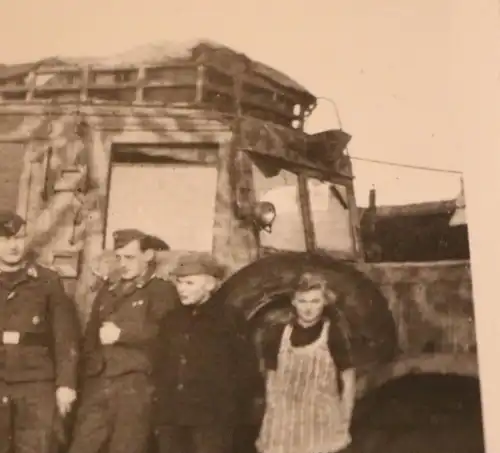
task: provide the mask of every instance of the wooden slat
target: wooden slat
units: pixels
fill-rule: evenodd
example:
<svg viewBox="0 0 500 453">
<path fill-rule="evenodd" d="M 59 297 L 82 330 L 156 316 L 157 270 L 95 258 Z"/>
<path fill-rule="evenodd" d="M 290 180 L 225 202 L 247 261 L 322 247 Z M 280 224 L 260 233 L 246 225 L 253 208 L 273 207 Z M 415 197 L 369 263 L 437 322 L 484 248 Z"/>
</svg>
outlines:
<svg viewBox="0 0 500 453">
<path fill-rule="evenodd" d="M 36 86 L 32 83 L 19 86 L 6 86 L 0 87 L 0 93 L 7 97 L 26 94 L 26 100 L 31 101 L 36 99 L 59 96 L 63 93 L 79 93 L 80 100 L 86 100 L 98 91 L 103 92 L 103 98 L 112 101 L 104 92 L 111 93 L 116 92 L 116 96 L 120 98 L 122 90 L 135 89 L 133 97 L 128 96 L 124 101 L 131 103 L 144 102 L 146 93 L 163 88 L 172 90 L 179 89 L 178 97 L 174 95 L 172 102 L 180 102 L 179 96 L 183 97 L 183 102 L 194 105 L 198 105 L 206 94 L 212 93 L 223 94 L 230 99 L 234 99 L 234 91 L 232 85 L 217 84 L 204 79 L 203 70 L 186 80 L 172 72 L 172 80 L 147 80 L 147 67 L 140 67 L 141 77 L 130 81 L 96 81 L 94 77 L 100 73 L 118 73 L 123 69 L 115 67 L 111 69 L 104 69 L 82 68 L 80 81 L 71 84 L 53 81 L 51 85 Z M 265 82 L 258 83 L 243 76 L 242 81 L 241 105 L 245 111 L 263 119 L 291 127 L 293 121 L 300 117 L 293 112 L 293 107 L 297 102 L 296 98 L 272 89 L 270 85 Z M 33 72 L 32 77 L 43 74 L 69 74 L 77 72 L 74 68 L 70 70 L 59 70 L 55 68 Z M 175 71 L 176 66 L 155 66 L 154 69 L 163 69 Z M 196 90 L 192 97 L 181 90 L 192 87 Z M 180 69 L 195 68 L 191 66 L 179 66 Z M 169 99 L 162 99 L 163 103 L 170 103 Z M 280 97 L 284 102 L 275 100 Z"/>
<path fill-rule="evenodd" d="M 22 86 L 0 86 L 0 93 L 24 93 L 28 91 L 28 86 L 26 85 Z"/>
<path fill-rule="evenodd" d="M 88 90 L 114 90 L 119 91 L 120 89 L 124 89 L 137 88 L 139 82 L 135 81 L 129 82 L 122 82 L 104 83 L 100 83 L 92 82 L 88 84 Z"/>
<path fill-rule="evenodd" d="M 80 101 L 82 102 L 86 102 L 88 98 L 88 87 L 90 80 L 90 71 L 89 67 L 85 66 L 82 76 L 82 79 L 80 95 Z"/>
<path fill-rule="evenodd" d="M 79 92 L 81 89 L 81 85 L 78 85 L 74 84 L 76 85 L 72 85 L 50 86 L 45 86 L 35 87 L 33 90 L 35 97 L 37 93 L 48 93 L 75 92 Z"/>
<path fill-rule="evenodd" d="M 259 110 L 268 111 L 281 116 L 288 119 L 292 120 L 297 118 L 297 116 L 285 110 L 275 107 L 271 104 L 263 103 L 248 95 L 243 92 L 242 95 L 242 105 L 251 106 L 257 107 Z M 226 87 L 208 82 L 206 84 L 206 92 L 211 92 L 225 95 L 232 99 L 234 96 L 232 87 Z"/>
<path fill-rule="evenodd" d="M 69 67 L 65 66 L 63 67 L 59 66 L 49 67 L 45 66 L 47 67 L 42 67 L 38 68 L 34 71 L 36 75 L 63 74 L 78 74 L 82 72 L 82 68 L 80 67 Z"/>
<path fill-rule="evenodd" d="M 144 100 L 144 87 L 146 84 L 146 76 L 145 67 L 140 67 L 138 73 L 136 83 L 136 101 L 134 102 L 143 102 Z"/>
<path fill-rule="evenodd" d="M 195 102 L 200 104 L 203 100 L 205 83 L 206 83 L 205 77 L 206 69 L 204 65 L 200 65 L 198 68 L 198 74 L 196 88 L 196 93 Z"/>
</svg>

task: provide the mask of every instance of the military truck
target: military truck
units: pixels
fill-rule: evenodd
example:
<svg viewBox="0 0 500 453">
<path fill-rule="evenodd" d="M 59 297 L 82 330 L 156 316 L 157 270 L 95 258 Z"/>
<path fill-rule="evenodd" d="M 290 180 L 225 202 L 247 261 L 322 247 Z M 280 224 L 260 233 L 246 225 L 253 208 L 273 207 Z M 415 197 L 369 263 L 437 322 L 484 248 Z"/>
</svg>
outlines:
<svg viewBox="0 0 500 453">
<path fill-rule="evenodd" d="M 229 302 L 242 308 L 258 332 L 265 323 L 283 320 L 289 315 L 287 297 L 300 271 L 315 269 L 326 274 L 350 323 L 360 396 L 388 381 L 410 373 L 450 373 L 477 377 L 476 346 L 469 262 L 403 263 L 365 263 L 359 228 L 360 223 L 353 185 L 354 176 L 346 147 L 352 137 L 339 128 L 308 135 L 303 125 L 317 104 L 316 96 L 281 72 L 217 43 L 201 41 L 182 45 L 163 43 L 102 59 L 48 58 L 27 64 L 0 66 L 0 195 L 2 206 L 15 208 L 28 222 L 29 245 L 42 262 L 60 271 L 85 320 L 95 294 L 96 282 L 102 277 L 113 278 L 113 256 L 104 252 L 113 229 L 134 226 L 165 238 L 173 250 L 157 258 L 167 273 L 179 251 L 210 251 L 232 271 L 220 289 Z"/>
</svg>

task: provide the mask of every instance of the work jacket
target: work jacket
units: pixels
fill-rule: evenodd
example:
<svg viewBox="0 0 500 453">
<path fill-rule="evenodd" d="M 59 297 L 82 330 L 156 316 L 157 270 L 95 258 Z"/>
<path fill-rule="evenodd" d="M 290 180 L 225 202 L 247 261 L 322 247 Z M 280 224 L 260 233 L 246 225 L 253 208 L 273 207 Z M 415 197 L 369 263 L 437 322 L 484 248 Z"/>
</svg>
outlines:
<svg viewBox="0 0 500 453">
<path fill-rule="evenodd" d="M 264 394 L 264 382 L 260 374 L 255 348 L 249 334 L 247 321 L 237 309 L 222 303 L 215 294 L 207 302 L 195 307 L 182 306 L 168 313 L 161 324 L 153 376 L 156 389 L 155 408 L 155 422 L 160 425 L 194 426 L 199 425 L 215 424 L 231 426 L 246 422 L 251 415 L 253 399 Z"/>
</svg>

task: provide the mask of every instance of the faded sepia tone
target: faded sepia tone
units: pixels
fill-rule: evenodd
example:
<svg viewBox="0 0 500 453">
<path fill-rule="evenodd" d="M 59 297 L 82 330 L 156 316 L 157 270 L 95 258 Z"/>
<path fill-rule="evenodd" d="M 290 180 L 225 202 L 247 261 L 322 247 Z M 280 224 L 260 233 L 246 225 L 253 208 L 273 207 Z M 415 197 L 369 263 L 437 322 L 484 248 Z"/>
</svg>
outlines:
<svg viewBox="0 0 500 453">
<path fill-rule="evenodd" d="M 352 165 L 345 149 L 351 137 L 339 128 L 313 134 L 303 132 L 303 123 L 316 104 L 316 97 L 289 78 L 230 49 L 205 42 L 179 53 L 131 54 L 107 61 L 47 59 L 33 64 L 3 68 L 0 135 L 3 160 L 13 162 L 2 182 L 1 193 L 27 221 L 31 248 L 39 255 L 40 261 L 60 271 L 85 320 L 94 299 L 97 280 L 119 278 L 111 253 L 104 252 L 112 195 L 114 162 L 140 166 L 159 164 L 216 168 L 217 174 L 213 189 L 213 217 L 203 218 L 204 228 L 210 227 L 211 252 L 232 271 L 220 290 L 229 303 L 241 307 L 258 332 L 266 323 L 286 320 L 288 310 L 280 302 L 301 271 L 316 270 L 324 274 L 337 292 L 352 329 L 352 343 L 358 374 L 359 398 L 390 380 L 409 374 L 439 374 L 478 377 L 471 276 L 468 261 L 429 263 L 366 263 L 360 227 L 360 213 L 354 194 Z M 294 224 L 296 234 L 276 244 L 271 233 L 261 232 L 252 221 L 254 205 L 270 198 L 277 207 L 277 223 L 283 221 L 283 231 Z M 326 243 L 319 231 L 327 216 L 317 216 L 334 204 L 338 219 L 331 228 L 338 228 L 337 242 Z M 161 274 L 167 279 L 180 249 L 157 254 Z M 135 213 L 141 207 L 126 199 L 113 205 L 123 216 L 115 222 L 113 228 L 133 226 L 120 224 L 127 209 Z M 323 209 L 313 194 L 321 181 L 329 184 Z M 269 193 L 291 185 L 288 202 L 278 203 Z M 284 176 L 274 184 L 266 184 L 285 169 L 298 175 L 294 182 Z M 144 193 L 144 202 L 160 206 L 162 197 Z M 183 216 L 181 208 L 171 216 Z M 173 192 L 162 196 L 180 197 Z M 126 220 L 133 224 L 133 214 Z"/>
</svg>

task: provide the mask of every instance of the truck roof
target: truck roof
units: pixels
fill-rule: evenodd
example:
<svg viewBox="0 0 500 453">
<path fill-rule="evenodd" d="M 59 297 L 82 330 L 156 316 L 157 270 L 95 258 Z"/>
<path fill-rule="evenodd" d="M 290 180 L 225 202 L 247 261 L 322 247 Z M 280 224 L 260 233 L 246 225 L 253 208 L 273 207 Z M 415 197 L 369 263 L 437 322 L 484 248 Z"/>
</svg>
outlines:
<svg viewBox="0 0 500 453">
<path fill-rule="evenodd" d="M 228 69 L 239 64 L 243 60 L 250 68 L 252 73 L 257 77 L 261 77 L 290 89 L 314 97 L 311 93 L 303 86 L 282 72 L 266 64 L 251 59 L 244 54 L 240 53 L 229 47 L 210 40 L 201 39 L 182 42 L 164 41 L 140 46 L 124 52 L 105 57 L 49 57 L 30 62 L 19 64 L 6 64 L 0 65 L 0 81 L 24 75 L 35 69 L 45 66 L 65 68 L 75 68 L 89 66 L 101 69 L 109 68 L 118 69 L 144 65 L 149 66 L 168 64 L 195 63 L 202 62 L 216 66 L 222 66 Z"/>
<path fill-rule="evenodd" d="M 217 42 L 204 40 L 185 42 L 166 41 L 138 47 L 123 53 L 101 58 L 52 57 L 17 65 L 0 65 L 0 135 L 2 140 L 21 140 L 46 136 L 52 120 L 73 115 L 82 117 L 91 127 L 103 130 L 120 130 L 132 127 L 162 136 L 173 130 L 190 135 L 196 130 L 199 137 L 206 130 L 207 142 L 212 142 L 210 131 L 225 129 L 233 131 L 240 149 L 276 158 L 329 175 L 352 177 L 352 170 L 344 151 L 351 137 L 343 131 L 332 130 L 310 135 L 303 132 L 303 122 L 316 106 L 316 97 L 301 85 L 281 72 Z"/>
</svg>

